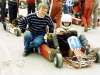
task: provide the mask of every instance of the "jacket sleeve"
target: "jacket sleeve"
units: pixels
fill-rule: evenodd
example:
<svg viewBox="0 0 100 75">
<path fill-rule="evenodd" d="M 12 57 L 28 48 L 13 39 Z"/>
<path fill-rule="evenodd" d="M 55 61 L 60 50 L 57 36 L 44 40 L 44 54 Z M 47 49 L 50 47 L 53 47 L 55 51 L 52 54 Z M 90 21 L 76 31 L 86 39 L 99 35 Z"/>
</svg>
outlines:
<svg viewBox="0 0 100 75">
<path fill-rule="evenodd" d="M 26 30 L 27 24 L 27 18 L 25 17 L 23 17 L 19 19 L 18 23 L 20 30 L 21 28 L 21 30 L 23 34 Z"/>
<path fill-rule="evenodd" d="M 49 33 L 53 33 L 54 31 L 54 26 L 53 22 L 49 17 L 48 27 L 49 25 Z"/>
</svg>

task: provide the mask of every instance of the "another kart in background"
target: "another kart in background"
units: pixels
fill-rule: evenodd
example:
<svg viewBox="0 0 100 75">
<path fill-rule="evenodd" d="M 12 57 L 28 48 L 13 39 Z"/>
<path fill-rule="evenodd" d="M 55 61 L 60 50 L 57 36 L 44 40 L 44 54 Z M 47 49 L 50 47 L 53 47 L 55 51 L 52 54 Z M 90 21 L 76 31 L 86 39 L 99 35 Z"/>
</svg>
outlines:
<svg viewBox="0 0 100 75">
<path fill-rule="evenodd" d="M 21 31 L 17 24 L 17 20 L 13 21 L 13 23 L 10 23 L 6 18 L 5 21 L 3 24 L 3 26 L 4 30 L 5 30 L 16 35 L 17 36 L 21 36 Z"/>
<path fill-rule="evenodd" d="M 5 16 L 5 23 L 4 21 L 3 26 L 4 30 L 5 30 L 16 35 L 17 36 L 21 36 L 21 31 L 19 27 L 18 26 L 18 20 L 17 19 L 15 20 L 11 23 L 9 21 L 9 16 L 8 5 L 8 1 L 5 3 L 7 3 L 6 5 L 6 9 L 5 13 L 6 11 Z"/>
</svg>

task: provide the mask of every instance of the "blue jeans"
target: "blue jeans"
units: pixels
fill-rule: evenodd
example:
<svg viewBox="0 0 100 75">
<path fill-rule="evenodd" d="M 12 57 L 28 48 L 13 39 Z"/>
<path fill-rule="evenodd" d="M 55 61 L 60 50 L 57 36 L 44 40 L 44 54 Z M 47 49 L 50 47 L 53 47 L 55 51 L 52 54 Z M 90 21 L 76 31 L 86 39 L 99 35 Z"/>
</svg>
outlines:
<svg viewBox="0 0 100 75">
<path fill-rule="evenodd" d="M 66 5 L 64 5 L 63 10 L 64 14 L 70 14 L 70 7 L 66 7 Z"/>
<path fill-rule="evenodd" d="M 26 52 L 30 52 L 28 51 L 32 48 L 39 47 L 42 43 L 44 39 L 44 36 L 42 35 L 33 34 L 29 32 L 25 34 L 24 35 L 24 51 Z"/>
</svg>

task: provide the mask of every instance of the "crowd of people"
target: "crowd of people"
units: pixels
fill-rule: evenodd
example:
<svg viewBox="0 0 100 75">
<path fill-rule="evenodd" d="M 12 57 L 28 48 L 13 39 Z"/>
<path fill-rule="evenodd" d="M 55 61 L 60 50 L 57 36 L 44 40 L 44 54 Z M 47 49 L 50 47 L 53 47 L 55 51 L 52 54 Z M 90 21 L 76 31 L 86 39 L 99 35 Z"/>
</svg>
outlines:
<svg viewBox="0 0 100 75">
<path fill-rule="evenodd" d="M 94 30 L 97 26 L 97 18 L 98 12 L 99 0 L 82 0 L 81 4 L 82 3 L 83 3 L 82 8 L 83 6 L 83 12 L 82 19 L 84 26 L 84 32 L 87 32 L 90 27 L 91 29 L 91 25 Z M 95 17 L 91 19 L 91 16 Z M 91 21 L 91 22 L 90 23 L 90 21 Z"/>
<path fill-rule="evenodd" d="M 81 18 L 84 25 L 84 32 L 87 32 L 89 28 L 93 27 L 91 28 L 95 29 L 97 26 L 97 18 L 98 12 L 99 0 L 26 0 L 26 2 L 25 2 L 27 5 L 27 14 L 33 13 L 35 12 L 35 8 L 37 8 L 39 3 L 43 2 L 44 3 L 48 4 L 49 8 L 48 12 L 50 17 L 51 17 L 52 20 L 54 20 L 55 18 L 56 22 L 55 28 L 61 27 L 60 26 L 61 18 L 62 14 L 72 14 L 80 12 L 81 11 L 74 11 L 74 7 L 76 6 L 80 6 L 82 10 L 81 12 L 82 12 Z M 9 17 L 9 19 L 10 23 L 11 22 L 15 19 L 16 19 L 19 14 L 18 7 L 20 0 L 8 0 Z M 5 6 L 6 8 L 6 2 L 7 2 L 6 0 L 2 0 L 1 7 L 2 11 L 1 12 L 2 15 L 0 16 L 2 17 L 1 22 L 4 22 L 4 17 L 6 13 L 5 10 L 6 10 Z M 92 14 L 93 18 L 91 19 L 90 19 Z M 79 10 L 78 7 L 77 10 Z M 90 3 L 92 4 L 89 4 Z"/>
<path fill-rule="evenodd" d="M 61 32 L 66 32 L 64 31 L 69 30 L 69 28 L 72 22 L 73 18 L 72 13 L 78 13 L 74 11 L 74 6 L 76 6 L 74 2 L 76 2 L 73 0 L 26 0 L 27 8 L 27 16 L 21 18 L 18 22 L 18 24 L 22 32 L 23 34 L 24 32 L 24 51 L 23 55 L 26 56 L 31 52 L 33 51 L 33 48 L 38 47 L 41 45 L 44 39 L 44 35 L 46 34 L 46 30 L 47 24 L 49 27 L 49 34 L 51 37 L 52 33 L 53 35 L 54 29 L 59 30 L 59 27 L 61 30 Z M 87 32 L 91 25 L 94 30 L 97 26 L 97 18 L 98 12 L 99 0 L 76 0 L 80 3 L 76 3 L 81 7 L 82 11 L 81 19 L 84 25 L 84 32 Z M 8 3 L 9 17 L 9 21 L 11 24 L 13 20 L 17 18 L 18 15 L 19 17 L 18 11 L 19 13 L 18 6 L 18 0 L 9 0 Z M 82 40 L 83 47 L 87 49 L 88 52 L 91 52 L 90 46 L 87 43 Z M 77 31 L 73 30 L 72 35 L 66 34 L 64 34 L 64 36 L 66 40 L 69 36 L 78 36 Z M 60 48 L 64 48 L 66 49 L 63 44 L 64 41 L 60 40 L 59 44 Z M 5 11 L 2 4 L 2 10 L 1 17 L 5 15 L 4 13 Z M 60 31 L 56 31 L 60 33 L 57 33 L 57 34 L 61 34 L 56 36 L 58 36 L 58 40 L 59 42 L 59 37 L 62 37 L 63 34 L 61 33 L 60 32 Z M 56 24 L 53 23 L 53 19 L 55 18 L 56 22 Z M 95 16 L 94 17 L 92 20 L 91 18 L 91 14 Z M 3 22 L 4 22 L 4 17 L 0 20 Z M 85 38 L 83 39 L 86 40 L 85 36 L 83 35 L 80 36 Z M 65 37 L 66 35 L 70 35 L 67 37 Z M 27 24 L 28 26 L 28 32 L 27 29 Z M 37 10 L 34 9 L 37 8 Z M 76 19 L 78 20 L 77 17 Z M 90 21 L 91 19 L 91 23 Z M 84 44 L 85 43 L 85 46 Z"/>
</svg>

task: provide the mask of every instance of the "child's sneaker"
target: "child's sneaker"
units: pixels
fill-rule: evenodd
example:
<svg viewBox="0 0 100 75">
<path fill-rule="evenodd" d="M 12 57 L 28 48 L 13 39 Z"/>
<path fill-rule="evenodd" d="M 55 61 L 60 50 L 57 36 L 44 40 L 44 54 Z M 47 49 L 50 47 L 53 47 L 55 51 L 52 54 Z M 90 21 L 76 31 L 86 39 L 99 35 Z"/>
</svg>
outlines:
<svg viewBox="0 0 100 75">
<path fill-rule="evenodd" d="M 100 48 L 93 48 L 92 51 L 87 55 L 90 56 L 94 56 L 100 49 Z"/>
</svg>

